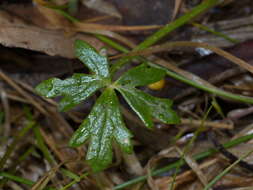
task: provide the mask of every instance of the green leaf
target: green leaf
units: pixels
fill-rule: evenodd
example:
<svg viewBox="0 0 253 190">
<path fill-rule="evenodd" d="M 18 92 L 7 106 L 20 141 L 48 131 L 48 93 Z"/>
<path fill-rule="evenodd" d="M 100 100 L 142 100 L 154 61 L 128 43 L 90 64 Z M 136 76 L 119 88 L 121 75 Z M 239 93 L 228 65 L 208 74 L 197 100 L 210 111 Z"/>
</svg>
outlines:
<svg viewBox="0 0 253 190">
<path fill-rule="evenodd" d="M 170 124 L 175 124 L 180 122 L 180 120 L 177 114 L 171 109 L 172 103 L 172 101 L 168 99 L 157 98 L 143 92 L 137 89 L 130 87 L 122 86 L 118 88 L 117 88 L 126 100 L 127 102 L 130 106 L 136 113 L 148 128 L 152 128 L 154 124 L 153 123 L 152 119 L 155 118 L 165 123 Z"/>
<path fill-rule="evenodd" d="M 119 144 L 124 151 L 129 153 L 132 152 L 132 145 L 130 139 L 132 136 L 126 127 L 122 119 L 121 112 L 120 112 L 118 99 L 113 89 L 107 88 L 98 99 L 91 112 L 71 138 L 70 143 L 71 146 L 76 147 L 82 144 L 89 139 L 90 142 L 88 152 L 86 158 L 91 165 L 94 171 L 99 171 L 107 167 L 111 163 L 112 159 L 112 142 L 115 141 Z"/>
<path fill-rule="evenodd" d="M 75 74 L 70 78 L 63 80 L 56 78 L 49 79 L 43 82 L 36 87 L 36 91 L 41 95 L 50 98 L 58 96 L 62 96 L 59 106 L 61 111 L 67 111 L 82 101 L 86 99 L 98 90 L 104 88 L 101 95 L 97 100 L 90 113 L 77 130 L 72 137 L 70 141 L 71 146 L 76 147 L 88 141 L 90 142 L 86 158 L 90 164 L 94 171 L 100 171 L 106 168 L 112 161 L 112 145 L 114 142 L 118 144 L 122 150 L 128 153 L 132 152 L 131 134 L 126 127 L 123 121 L 120 110 L 119 101 L 113 88 L 117 89 L 124 97 L 128 103 L 143 121 L 147 127 L 153 127 L 153 123 L 152 119 L 156 118 L 166 123 L 178 123 L 179 119 L 175 112 L 171 109 L 172 101 L 154 97 L 134 88 L 134 87 L 146 85 L 157 81 L 163 78 L 165 74 L 164 70 L 150 67 L 145 64 L 141 65 L 130 70 L 124 74 L 113 84 L 111 80 L 107 58 L 101 55 L 92 47 L 83 41 L 77 40 L 75 43 L 75 52 L 77 56 L 91 71 L 92 75 L 82 74 Z"/>
<path fill-rule="evenodd" d="M 135 67 L 132 69 L 131 69 L 125 73 L 120 77 L 116 83 L 120 84 L 121 85 L 127 85 L 136 87 L 137 86 L 144 86 L 158 81 L 162 79 L 166 74 L 166 73 L 164 70 L 148 66 L 147 64 L 142 64 L 142 65 Z"/>
<path fill-rule="evenodd" d="M 75 74 L 70 78 L 63 80 L 56 78 L 52 78 L 44 81 L 40 84 L 35 89 L 39 94 L 48 98 L 59 96 L 63 96 L 59 104 L 59 109 L 62 111 L 66 111 L 72 108 L 78 104 L 82 101 L 86 99 L 99 89 L 111 83 L 110 75 L 109 71 L 107 58 L 101 55 L 91 46 L 85 42 L 80 40 L 75 40 L 75 52 L 77 56 L 94 74 L 94 75 L 79 74 Z"/>
<path fill-rule="evenodd" d="M 65 80 L 63 80 L 56 78 L 52 78 L 44 81 L 37 86 L 35 90 L 41 95 L 50 98 L 58 96 L 64 96 L 60 102 L 59 105 L 59 109 L 62 111 L 66 111 L 72 108 L 87 98 L 91 95 L 97 90 L 105 86 L 106 84 L 106 79 L 100 78 L 98 76 L 94 75 L 95 76 L 90 75 L 80 74 L 74 74 L 72 77 Z"/>
<path fill-rule="evenodd" d="M 104 77 L 108 77 L 110 76 L 108 63 L 107 58 L 99 54 L 96 50 L 96 49 L 91 46 L 87 43 L 81 40 L 76 40 L 75 43 L 75 53 L 78 58 L 93 72 L 98 75 Z"/>
</svg>

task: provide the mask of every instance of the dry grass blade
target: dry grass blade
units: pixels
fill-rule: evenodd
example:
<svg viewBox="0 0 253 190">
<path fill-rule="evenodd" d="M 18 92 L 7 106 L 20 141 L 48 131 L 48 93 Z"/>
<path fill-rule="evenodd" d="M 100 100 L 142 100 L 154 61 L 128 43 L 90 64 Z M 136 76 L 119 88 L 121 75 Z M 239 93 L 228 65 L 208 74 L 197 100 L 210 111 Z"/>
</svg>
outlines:
<svg viewBox="0 0 253 190">
<path fill-rule="evenodd" d="M 43 6 L 49 6 L 47 7 L 56 6 L 55 4 L 44 0 L 33 0 L 33 2 Z"/>
<path fill-rule="evenodd" d="M 31 190 L 43 190 L 49 182 L 55 175 L 57 171 L 58 171 L 62 164 L 59 164 L 59 165 L 51 169 L 51 170 L 44 174 L 44 176 L 32 186 Z"/>
<path fill-rule="evenodd" d="M 253 113 L 253 107 L 250 107 L 246 108 L 237 109 L 230 111 L 227 115 L 227 117 L 233 120 L 237 120 L 248 115 Z"/>
<path fill-rule="evenodd" d="M 82 167 L 84 163 L 81 164 L 79 161 L 82 155 L 83 157 L 84 153 L 83 149 L 78 152 L 72 151 L 74 150 L 68 151 L 67 146 L 65 150 L 62 146 L 62 148 L 59 147 L 60 142 L 51 134 L 50 134 L 41 128 L 40 130 L 43 137 L 46 143 L 50 149 L 54 154 L 69 170 L 74 171 L 79 171 L 81 165 Z M 73 161 L 75 162 L 72 162 Z"/>
<path fill-rule="evenodd" d="M 204 125 L 207 127 L 217 128 L 222 129 L 233 129 L 234 127 L 232 123 L 216 122 L 208 121 L 204 121 Z M 199 120 L 195 120 L 189 119 L 181 118 L 181 124 L 188 125 L 189 125 L 198 126 L 196 127 L 203 125 L 203 121 Z"/>
<path fill-rule="evenodd" d="M 123 44 L 127 45 L 127 46 L 132 48 L 136 46 L 135 45 L 132 41 L 121 35 L 111 31 L 101 30 L 93 30 L 81 28 L 80 28 L 76 30 L 78 31 L 76 32 L 83 32 L 93 34 L 98 34 L 106 36 L 116 40 L 122 43 Z"/>
<path fill-rule="evenodd" d="M 19 96 L 12 94 L 7 94 L 8 99 L 16 101 L 23 103 L 29 104 L 31 103 L 27 100 Z"/>
<path fill-rule="evenodd" d="M 187 71 L 183 70 L 176 66 L 176 62 L 175 64 L 174 61 L 170 60 L 171 61 L 166 61 L 162 59 L 156 59 L 155 62 L 157 64 L 164 67 L 170 69 L 168 70 L 174 71 L 174 72 L 179 74 L 195 82 L 197 82 L 197 83 L 208 87 L 217 89 L 217 87 L 216 87 L 210 83 L 208 81 L 204 80 L 198 76 Z M 152 59 L 152 57 L 148 58 L 151 59 Z"/>
<path fill-rule="evenodd" d="M 129 154 L 121 153 L 123 154 L 123 158 L 125 163 L 127 167 L 128 172 L 130 173 L 138 176 L 143 175 L 143 169 L 140 162 L 137 157 L 135 153 L 131 154 Z"/>
<path fill-rule="evenodd" d="M 201 170 L 199 165 L 197 163 L 192 157 L 191 159 L 191 156 L 187 154 L 183 154 L 183 152 L 178 148 L 176 148 L 177 150 L 181 155 L 182 156 L 183 156 L 186 162 L 197 176 L 203 185 L 204 186 L 206 186 L 208 182 L 207 178 Z"/>
<path fill-rule="evenodd" d="M 183 0 L 175 0 L 175 4 L 172 16 L 172 20 L 174 20 L 178 13 L 181 6 L 183 2 Z"/>
<path fill-rule="evenodd" d="M 112 18 L 113 17 L 109 15 L 105 15 L 103 16 L 99 16 L 87 19 L 86 19 L 81 22 L 88 23 L 93 23 L 105 20 Z"/>
<path fill-rule="evenodd" d="M 4 137 L 8 137 L 10 133 L 10 109 L 7 93 L 1 88 L 0 87 L 1 92 L 0 93 L 1 99 L 3 106 L 5 118 L 4 125 L 3 124 L 4 128 Z"/>
<path fill-rule="evenodd" d="M 156 164 L 157 164 L 160 159 L 165 158 L 170 158 L 170 156 L 174 153 L 176 153 L 176 156 L 178 156 L 178 154 L 175 150 L 175 147 L 171 147 L 165 150 L 161 151 L 159 155 L 155 156 L 149 160 L 147 166 L 146 165 L 147 171 L 147 181 L 149 185 L 152 190 L 158 190 L 160 189 L 158 184 L 156 182 L 155 184 L 155 179 L 153 178 L 151 174 L 152 172 L 152 168 L 154 168 Z"/>
<path fill-rule="evenodd" d="M 36 93 L 34 89 L 34 88 L 27 84 L 21 81 L 14 81 L 21 86 L 21 87 L 29 92 L 33 93 L 31 94 L 36 94 Z M 53 100 L 42 97 L 39 97 L 44 101 L 48 103 L 53 106 L 57 106 L 58 104 Z"/>
<path fill-rule="evenodd" d="M 155 62 L 151 55 L 148 59 L 156 64 L 151 63 L 148 63 L 153 66 L 157 66 L 155 64 L 160 65 L 161 66 L 168 69 L 167 74 L 178 80 L 191 85 L 198 88 L 208 92 L 212 94 L 215 94 L 222 97 L 233 100 L 241 102 L 253 104 L 253 100 L 252 97 L 241 95 L 230 93 L 220 89 L 216 87 L 207 81 L 203 79 L 196 75 L 181 69 L 176 66 L 175 65 L 172 60 L 168 61 L 162 60 L 164 59 L 157 58 Z M 177 75 L 173 74 L 177 72 Z"/>
<path fill-rule="evenodd" d="M 80 1 L 86 6 L 91 9 L 93 9 L 104 14 L 109 15 L 111 16 L 109 17 L 115 17 L 121 19 L 122 19 L 122 16 L 115 6 L 111 3 L 107 1 L 103 0 L 84 0 Z"/>
<path fill-rule="evenodd" d="M 167 61 L 162 59 L 152 55 L 153 56 L 149 56 L 148 60 L 168 69 L 185 77 L 190 80 L 195 82 L 201 85 L 203 85 L 213 89 L 219 89 L 207 81 L 187 71 L 181 69 L 177 67 L 173 60 Z M 119 55 L 110 57 L 112 59 L 113 59 L 125 56 L 135 56 L 142 55 L 150 54 L 154 53 L 152 48 L 147 48 L 149 49 L 139 51 L 135 51 L 130 53 L 124 54 Z M 159 51 L 161 51 L 160 49 Z"/>
<path fill-rule="evenodd" d="M 63 25 L 64 26 L 68 27 L 68 30 L 65 31 L 69 31 L 70 29 L 70 22 L 67 20 L 61 15 L 52 9 L 49 8 L 44 5 L 38 4 L 36 7 L 38 11 L 47 21 L 46 24 L 45 22 L 47 28 L 52 29 L 61 29 Z"/>
<path fill-rule="evenodd" d="M 243 85 L 238 86 L 232 85 L 224 85 L 224 88 L 229 89 L 235 90 L 246 91 L 252 92 L 253 90 L 251 86 Z"/>
<path fill-rule="evenodd" d="M 187 181 L 191 181 L 194 177 L 195 178 L 193 170 L 188 170 L 177 176 L 175 180 L 176 180 L 175 187 L 179 186 L 178 185 L 186 183 Z M 172 177 L 164 177 L 156 180 L 156 184 L 158 184 L 160 190 L 164 190 L 168 189 L 169 184 L 173 181 Z M 213 159 L 208 161 L 207 161 L 202 164 L 199 165 L 199 169 L 202 170 L 209 167 L 210 166 L 218 162 L 219 160 L 216 158 Z"/>
<path fill-rule="evenodd" d="M 207 80 L 212 84 L 220 83 L 221 82 L 225 81 L 225 80 L 230 78 L 239 74 L 242 74 L 246 72 L 248 72 L 241 68 L 231 68 L 233 69 L 229 69 L 221 73 L 216 75 L 217 76 L 213 76 L 210 80 Z M 189 88 L 187 89 L 183 92 L 179 94 L 174 97 L 174 100 L 178 100 L 185 97 L 190 95 L 196 92 L 198 90 L 194 88 Z"/>
<path fill-rule="evenodd" d="M 148 30 L 156 28 L 158 28 L 161 26 L 136 26 L 132 27 L 124 26 L 118 26 L 106 25 L 96 24 L 85 22 L 85 23 L 73 18 L 69 15 L 66 16 L 70 17 L 76 22 L 71 23 L 65 18 L 66 14 L 66 13 L 61 11 L 49 8 L 42 4 L 40 4 L 39 9 L 41 13 L 49 22 L 50 28 L 61 29 L 62 29 L 73 35 L 78 32 L 81 32 L 93 34 L 98 34 L 106 36 L 116 40 L 130 47 L 134 47 L 134 44 L 128 39 L 123 36 L 112 31 L 110 31 L 115 29 L 120 31 L 135 30 Z"/>
<path fill-rule="evenodd" d="M 210 50 L 223 57 L 252 73 L 253 73 L 253 66 L 249 64 L 243 60 L 231 54 L 226 51 L 216 47 L 210 45 L 205 43 L 197 42 L 181 41 L 177 41 L 179 42 L 170 42 L 148 48 L 146 50 L 131 52 L 133 53 L 126 54 L 123 56 L 131 56 L 144 55 L 148 55 L 159 52 L 164 51 L 168 51 L 177 47 L 193 47 L 200 48 L 198 47 L 204 48 Z M 124 55 L 121 55 L 117 57 L 120 57 Z"/>
<path fill-rule="evenodd" d="M 233 188 L 229 190 L 252 190 L 253 188 L 253 186 L 249 187 L 245 187 Z"/>
<path fill-rule="evenodd" d="M 86 30 L 94 30 L 113 31 L 132 31 L 151 30 L 160 28 L 163 26 L 155 25 L 135 26 L 114 25 L 98 24 L 82 22 L 76 22 L 72 24 L 77 27 L 76 28 L 78 31 L 79 29 Z M 59 27 L 65 25 L 58 21 L 62 20 L 63 16 L 58 14 L 59 12 L 60 14 L 59 10 L 57 11 L 56 11 L 51 8 L 53 5 L 47 4 L 49 3 L 43 0 L 33 0 L 35 1 L 40 5 L 40 9 L 43 8 L 42 13 L 51 23 L 51 24 L 55 25 Z M 52 13 L 50 14 L 47 13 Z"/>
<path fill-rule="evenodd" d="M 46 115 L 47 115 L 47 111 L 38 103 L 34 100 L 34 98 L 21 88 L 10 78 L 0 70 L 0 78 L 1 78 L 8 84 L 12 87 L 25 98 L 35 107 L 42 113 Z"/>
<path fill-rule="evenodd" d="M 204 190 L 208 190 L 214 185 L 224 176 L 233 168 L 238 164 L 241 162 L 239 161 L 241 161 L 250 155 L 253 151 L 253 150 L 248 151 L 246 154 L 244 154 L 230 165 L 226 168 L 220 173 L 211 180 L 213 181 L 211 181 L 205 186 Z"/>
<path fill-rule="evenodd" d="M 77 28 L 77 30 L 80 29 L 93 30 L 97 30 L 114 31 L 134 31 L 149 30 L 161 28 L 162 27 L 157 25 L 137 26 L 131 26 L 113 25 L 107 25 L 99 24 L 87 23 L 77 22 L 74 24 Z"/>
</svg>

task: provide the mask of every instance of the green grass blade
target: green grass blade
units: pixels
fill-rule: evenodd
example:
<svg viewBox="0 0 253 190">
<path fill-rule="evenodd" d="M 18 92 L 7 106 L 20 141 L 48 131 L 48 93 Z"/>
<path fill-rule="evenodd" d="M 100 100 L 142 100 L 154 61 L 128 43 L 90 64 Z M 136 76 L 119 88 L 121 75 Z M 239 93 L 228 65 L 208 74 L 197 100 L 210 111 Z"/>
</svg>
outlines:
<svg viewBox="0 0 253 190">
<path fill-rule="evenodd" d="M 34 152 L 35 149 L 34 146 L 32 146 L 26 150 L 18 159 L 8 171 L 10 173 L 15 173 L 17 167 L 19 163 L 20 163 L 24 160 L 29 156 L 30 156 L 31 153 Z M 3 189 L 4 185 L 8 182 L 8 179 L 6 178 L 4 178 L 0 180 L 0 189 Z"/>
<path fill-rule="evenodd" d="M 129 51 L 128 49 L 121 45 L 116 42 L 115 42 L 112 40 L 104 36 L 97 34 L 95 34 L 95 37 L 105 43 L 109 45 L 115 49 L 124 53 L 128 53 Z"/>
<path fill-rule="evenodd" d="M 196 140 L 199 135 L 200 135 L 202 131 L 204 131 L 206 127 L 205 125 L 205 121 L 206 121 L 209 114 L 213 107 L 214 106 L 210 106 L 209 108 L 204 115 L 203 119 L 201 119 L 201 124 L 199 128 L 195 131 L 193 136 L 184 148 L 182 152 L 182 154 L 180 158 L 180 160 L 184 160 L 185 156 L 190 150 L 190 149 L 193 145 L 193 144 Z M 176 178 L 177 175 L 180 168 L 179 164 L 176 168 L 175 172 L 173 176 L 172 181 L 170 188 L 170 190 L 173 190 L 174 189 L 174 185 Z"/>
<path fill-rule="evenodd" d="M 200 29 L 208 32 L 213 34 L 214 35 L 218 36 L 230 42 L 235 44 L 240 42 L 239 40 L 232 38 L 225 34 L 221 32 L 219 32 L 208 27 L 204 25 L 197 23 L 192 23 L 192 25 Z"/>
<path fill-rule="evenodd" d="M 191 11 L 180 17 L 174 21 L 166 25 L 162 28 L 149 37 L 144 41 L 137 46 L 134 50 L 141 50 L 146 48 L 152 45 L 164 37 L 169 33 L 173 31 L 191 20 L 202 13 L 218 4 L 221 1 L 217 0 L 208 0 L 204 1 L 200 4 L 192 9 Z"/>
<path fill-rule="evenodd" d="M 37 125 L 33 128 L 33 132 L 34 132 L 37 144 L 37 145 L 42 152 L 45 158 L 48 162 L 52 164 L 56 163 L 52 155 L 44 142 L 44 140 L 41 133 L 38 125 Z"/>
<path fill-rule="evenodd" d="M 76 174 L 74 173 L 69 170 L 62 168 L 61 171 L 62 174 L 76 181 L 80 181 L 80 177 Z"/>
<path fill-rule="evenodd" d="M 200 4 L 191 10 L 191 11 L 180 17 L 174 21 L 166 25 L 162 28 L 150 36 L 132 50 L 135 51 L 142 50 L 149 47 L 157 42 L 162 38 L 166 36 L 167 34 L 171 32 L 190 21 L 191 20 L 202 13 L 218 4 L 221 1 L 217 0 L 207 0 L 205 1 L 204 1 Z M 119 68 L 128 63 L 133 58 L 123 57 L 118 62 L 114 64 L 111 70 L 112 73 L 116 72 Z"/>
<path fill-rule="evenodd" d="M 21 183 L 22 184 L 29 185 L 27 186 L 32 186 L 35 182 L 32 181 L 27 179 L 16 176 L 6 172 L 0 172 L 0 176 L 7 178 L 10 180 Z"/>
<path fill-rule="evenodd" d="M 212 88 L 205 86 L 193 81 L 186 78 L 167 69 L 166 70 L 167 75 L 175 79 L 183 82 L 197 88 L 210 93 L 227 98 L 233 100 L 245 103 L 248 103 L 253 104 L 253 98 L 251 97 L 244 96 L 235 94 L 228 92 L 225 91 L 217 88 Z M 150 62 L 150 65 L 154 66 L 158 66 L 156 65 Z"/>
<path fill-rule="evenodd" d="M 2 170 L 7 160 L 10 156 L 14 150 L 20 139 L 33 127 L 34 127 L 35 123 L 36 122 L 30 121 L 32 122 L 28 122 L 28 124 L 24 127 L 22 128 L 18 134 L 14 139 L 12 143 L 8 148 L 4 155 L 3 156 L 0 161 L 0 170 Z"/>
<path fill-rule="evenodd" d="M 169 170 L 174 169 L 177 167 L 180 167 L 184 165 L 185 163 L 185 161 L 183 160 L 179 160 L 167 166 L 160 169 L 154 170 L 151 175 L 154 176 L 156 176 L 169 171 Z M 241 143 L 246 142 L 252 139 L 253 139 L 253 134 L 249 134 L 251 135 L 246 135 L 230 141 L 224 144 L 223 143 L 224 148 L 228 149 Z M 132 185 L 146 180 L 147 179 L 147 175 L 143 175 L 145 176 L 141 176 L 128 181 L 122 184 L 115 186 L 114 189 L 115 190 L 123 189 Z M 197 161 L 206 158 L 218 152 L 217 150 L 213 148 L 195 155 L 192 157 Z"/>
<path fill-rule="evenodd" d="M 3 124 L 4 120 L 4 112 L 2 111 L 0 111 L 0 126 Z"/>
<path fill-rule="evenodd" d="M 253 104 L 253 98 L 245 96 L 243 96 L 235 94 L 216 88 L 212 88 L 205 86 L 193 81 L 186 78 L 182 76 L 167 69 L 163 68 L 165 71 L 166 69 L 166 74 L 171 77 L 182 82 L 194 87 L 210 93 L 226 98 L 237 101 L 241 101 L 240 102 Z M 115 42 L 110 39 L 109 39 L 106 37 L 102 37 L 102 39 L 100 35 L 99 39 L 116 49 L 125 53 L 126 53 L 130 52 L 124 47 L 118 44 L 115 47 Z M 141 57 L 136 57 L 143 62 L 147 62 L 150 66 L 162 68 L 162 67 L 155 64 L 147 61 L 145 58 Z M 120 46 L 120 48 L 117 47 Z"/>
<path fill-rule="evenodd" d="M 248 156 L 253 152 L 253 150 L 250 151 L 246 153 L 246 154 L 242 156 L 228 167 L 224 170 L 218 175 L 209 183 L 207 184 L 203 190 L 208 190 L 219 180 L 225 175 L 236 165 L 242 160 Z"/>
<path fill-rule="evenodd" d="M 5 172 L 0 172 L 0 176 L 4 177 L 10 180 L 23 184 L 30 186 L 30 187 L 34 185 L 35 183 L 35 182 L 28 179 L 27 179 L 13 175 L 9 173 Z M 57 190 L 55 189 L 50 187 L 46 187 L 46 188 L 43 189 L 45 190 Z"/>
<path fill-rule="evenodd" d="M 79 177 L 75 179 L 66 185 L 62 188 L 59 190 L 66 190 L 70 188 L 72 186 L 77 183 L 82 179 L 86 177 L 88 174 L 87 172 L 85 173 L 80 176 L 77 176 Z"/>
</svg>

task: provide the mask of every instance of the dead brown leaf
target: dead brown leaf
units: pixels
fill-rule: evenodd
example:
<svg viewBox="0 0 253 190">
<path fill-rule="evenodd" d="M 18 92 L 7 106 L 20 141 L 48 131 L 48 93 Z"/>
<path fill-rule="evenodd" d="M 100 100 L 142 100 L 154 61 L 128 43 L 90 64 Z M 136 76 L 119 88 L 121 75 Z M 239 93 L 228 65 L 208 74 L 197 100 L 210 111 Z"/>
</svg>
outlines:
<svg viewBox="0 0 253 190">
<path fill-rule="evenodd" d="M 54 30 L 44 29 L 37 26 L 31 25 L 26 23 L 22 20 L 6 12 L 1 10 L 0 13 L 0 43 L 5 46 L 12 47 L 16 47 L 28 49 L 45 53 L 52 56 L 56 56 L 56 55 L 69 58 L 75 58 L 74 53 L 73 44 L 76 39 L 84 40 L 89 43 L 97 49 L 99 49 L 105 45 L 95 38 L 85 34 L 76 34 L 70 37 L 64 36 L 64 31 L 58 30 Z"/>
</svg>

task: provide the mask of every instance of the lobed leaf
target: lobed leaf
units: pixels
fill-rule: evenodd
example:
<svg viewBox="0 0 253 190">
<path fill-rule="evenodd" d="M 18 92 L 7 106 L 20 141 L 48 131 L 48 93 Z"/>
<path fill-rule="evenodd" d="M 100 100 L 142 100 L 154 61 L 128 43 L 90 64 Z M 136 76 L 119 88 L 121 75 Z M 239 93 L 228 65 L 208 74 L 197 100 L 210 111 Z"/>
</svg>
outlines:
<svg viewBox="0 0 253 190">
<path fill-rule="evenodd" d="M 96 76 L 81 74 L 74 74 L 72 77 L 67 79 L 63 80 L 56 78 L 52 78 L 44 81 L 37 86 L 35 90 L 41 95 L 45 97 L 50 98 L 58 96 L 64 96 L 60 102 L 59 105 L 59 109 L 62 111 L 66 111 L 72 108 L 90 96 L 97 90 L 105 86 L 105 79 L 99 78 Z"/>
<path fill-rule="evenodd" d="M 126 85 L 135 87 L 138 86 L 144 86 L 158 81 L 162 79 L 166 74 L 167 73 L 163 70 L 158 68 L 151 67 L 146 64 L 142 64 L 142 65 L 135 67 L 131 69 L 125 73 L 118 79 L 116 83 L 126 86 Z"/>
<path fill-rule="evenodd" d="M 100 171 L 107 167 L 112 161 L 112 143 L 115 142 L 126 152 L 130 153 L 132 151 L 131 134 L 126 127 L 123 121 L 119 106 L 119 102 L 115 92 L 111 87 L 116 88 L 123 96 L 131 107 L 138 115 L 149 129 L 154 126 L 152 119 L 156 118 L 163 122 L 170 124 L 179 122 L 179 118 L 171 108 L 173 102 L 166 99 L 156 98 L 152 96 L 134 88 L 134 87 L 146 85 L 161 80 L 165 75 L 165 71 L 161 69 L 150 67 L 145 64 L 143 64 L 130 70 L 124 74 L 112 85 L 107 58 L 101 55 L 91 46 L 83 41 L 77 40 L 75 43 L 75 52 L 78 58 L 94 73 L 93 75 L 81 74 L 75 74 L 70 78 L 63 80 L 56 78 L 48 79 L 37 86 L 36 90 L 39 94 L 48 98 L 59 96 L 63 97 L 59 104 L 60 110 L 67 111 L 82 101 L 86 99 L 99 89 L 107 87 L 97 100 L 90 113 L 77 130 L 72 137 L 70 141 L 71 146 L 76 147 L 88 141 L 90 142 L 86 158 L 90 164 L 94 171 Z"/>
<path fill-rule="evenodd" d="M 117 88 L 130 106 L 136 113 L 148 128 L 152 128 L 154 124 L 153 123 L 152 119 L 155 118 L 165 123 L 170 124 L 175 124 L 180 122 L 180 120 L 177 114 L 171 109 L 172 103 L 172 101 L 168 99 L 157 98 L 150 95 L 132 87 L 123 86 L 119 88 Z"/>
<path fill-rule="evenodd" d="M 75 53 L 78 58 L 93 72 L 98 75 L 104 77 L 110 77 L 109 68 L 108 62 L 106 57 L 99 54 L 96 50 L 96 49 L 91 46 L 87 43 L 81 40 L 76 40 L 75 43 Z"/>
<path fill-rule="evenodd" d="M 86 158 L 91 165 L 94 171 L 99 171 L 107 167 L 111 163 L 112 159 L 112 142 L 116 141 L 124 151 L 130 153 L 132 150 L 131 138 L 132 136 L 126 127 L 123 121 L 119 107 L 118 99 L 113 89 L 107 88 L 101 95 L 97 100 L 97 101 L 88 117 L 84 121 L 76 132 L 75 132 L 70 141 L 70 145 L 74 147 L 78 146 L 84 143 L 85 141 L 90 140 L 88 152 Z"/>
</svg>

